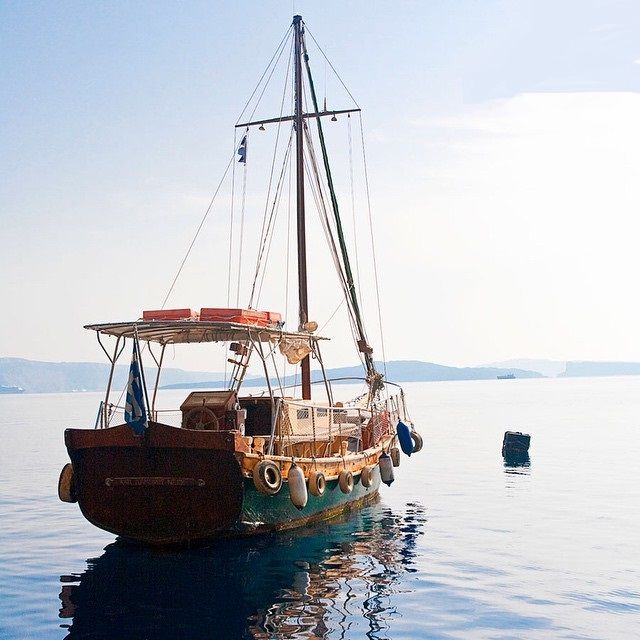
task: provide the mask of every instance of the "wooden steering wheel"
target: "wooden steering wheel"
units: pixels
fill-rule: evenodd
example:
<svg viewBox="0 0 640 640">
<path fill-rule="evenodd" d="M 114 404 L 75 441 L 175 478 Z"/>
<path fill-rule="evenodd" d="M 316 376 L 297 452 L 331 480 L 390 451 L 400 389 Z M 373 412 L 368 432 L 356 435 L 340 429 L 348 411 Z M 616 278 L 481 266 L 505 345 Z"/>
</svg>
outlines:
<svg viewBox="0 0 640 640">
<path fill-rule="evenodd" d="M 186 414 L 184 428 L 194 430 L 219 430 L 219 420 L 215 414 L 210 408 L 202 406 L 193 408 Z"/>
</svg>

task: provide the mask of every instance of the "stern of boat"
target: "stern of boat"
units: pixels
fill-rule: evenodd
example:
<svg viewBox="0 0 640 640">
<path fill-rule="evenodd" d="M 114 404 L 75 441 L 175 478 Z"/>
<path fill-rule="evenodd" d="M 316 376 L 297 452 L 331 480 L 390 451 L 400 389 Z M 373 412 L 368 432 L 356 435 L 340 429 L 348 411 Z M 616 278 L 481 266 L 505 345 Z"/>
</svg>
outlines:
<svg viewBox="0 0 640 640">
<path fill-rule="evenodd" d="M 245 445 L 237 433 L 186 430 L 151 422 L 144 435 L 136 436 L 128 425 L 96 430 L 70 429 L 65 430 L 65 442 L 72 462 L 74 492 L 83 515 L 96 526 L 125 538 L 149 544 L 182 544 L 215 537 L 227 531 L 240 517 L 243 500 L 243 477 L 235 452 Z"/>
</svg>

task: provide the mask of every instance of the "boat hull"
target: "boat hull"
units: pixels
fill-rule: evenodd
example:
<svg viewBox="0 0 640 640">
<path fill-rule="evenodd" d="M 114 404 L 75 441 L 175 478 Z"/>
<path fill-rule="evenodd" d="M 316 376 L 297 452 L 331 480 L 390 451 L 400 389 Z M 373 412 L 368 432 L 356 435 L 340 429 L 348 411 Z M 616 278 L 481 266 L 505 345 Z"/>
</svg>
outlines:
<svg viewBox="0 0 640 640">
<path fill-rule="evenodd" d="M 356 475 L 352 493 L 345 494 L 340 489 L 337 480 L 329 480 L 323 496 L 309 496 L 306 507 L 299 511 L 291 502 L 286 481 L 275 496 L 264 495 L 257 490 L 252 480 L 244 475 L 238 458 L 242 455 L 243 440 L 230 432 L 198 432 L 152 423 L 144 436 L 136 436 L 127 425 L 99 430 L 66 430 L 65 439 L 73 467 L 74 488 L 82 514 L 95 526 L 127 539 L 151 545 L 186 545 L 223 537 L 252 535 L 302 526 L 354 509 L 374 500 L 378 492 L 380 477 L 376 466 L 370 487 L 365 488 Z"/>
<path fill-rule="evenodd" d="M 344 494 L 340 489 L 338 480 L 328 481 L 325 492 L 322 496 L 309 495 L 307 505 L 300 511 L 294 506 L 289 496 L 288 486 L 285 482 L 279 493 L 274 496 L 266 496 L 257 491 L 251 479 L 245 479 L 243 504 L 241 518 L 235 530 L 244 534 L 251 534 L 290 529 L 333 517 L 350 510 L 356 509 L 376 500 L 380 483 L 379 469 L 375 467 L 370 488 L 365 488 L 360 481 L 359 476 L 355 477 L 352 493 Z"/>
</svg>

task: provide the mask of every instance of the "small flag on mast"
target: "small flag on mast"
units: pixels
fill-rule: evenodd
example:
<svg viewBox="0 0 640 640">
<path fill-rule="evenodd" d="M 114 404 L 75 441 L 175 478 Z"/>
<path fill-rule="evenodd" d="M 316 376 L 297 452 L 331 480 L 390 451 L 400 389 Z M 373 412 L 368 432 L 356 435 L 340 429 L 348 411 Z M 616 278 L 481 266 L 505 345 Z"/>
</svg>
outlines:
<svg viewBox="0 0 640 640">
<path fill-rule="evenodd" d="M 125 411 L 125 422 L 130 425 L 134 432 L 139 435 L 143 434 L 148 425 L 144 399 L 143 385 L 140 368 L 139 353 L 139 346 L 137 338 L 134 338 L 133 350 L 129 374 L 126 398 Z"/>
<path fill-rule="evenodd" d="M 237 152 L 240 157 L 238 161 L 240 163 L 246 163 L 247 147 L 247 135 L 245 134 L 241 141 L 240 145 Z"/>
</svg>

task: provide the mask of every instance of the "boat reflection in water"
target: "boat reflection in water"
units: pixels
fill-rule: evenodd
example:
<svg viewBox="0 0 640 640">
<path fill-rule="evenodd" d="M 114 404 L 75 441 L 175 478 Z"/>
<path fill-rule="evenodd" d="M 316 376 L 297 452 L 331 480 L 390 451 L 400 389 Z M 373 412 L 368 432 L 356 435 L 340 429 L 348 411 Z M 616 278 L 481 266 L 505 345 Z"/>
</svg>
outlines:
<svg viewBox="0 0 640 640">
<path fill-rule="evenodd" d="M 87 570 L 80 575 L 62 576 L 60 618 L 67 618 L 68 638 L 108 639 L 123 637 L 134 640 L 146 638 L 303 638 L 346 637 L 355 634 L 374 638 L 390 626 L 393 618 L 401 614 L 397 602 L 390 603 L 404 574 L 414 571 L 416 540 L 423 533 L 426 520 L 423 505 L 409 503 L 401 512 L 377 503 L 342 520 L 281 534 L 229 541 L 202 549 L 161 551 L 131 546 L 119 542 L 109 545 L 101 557 L 89 560 Z"/>
</svg>

